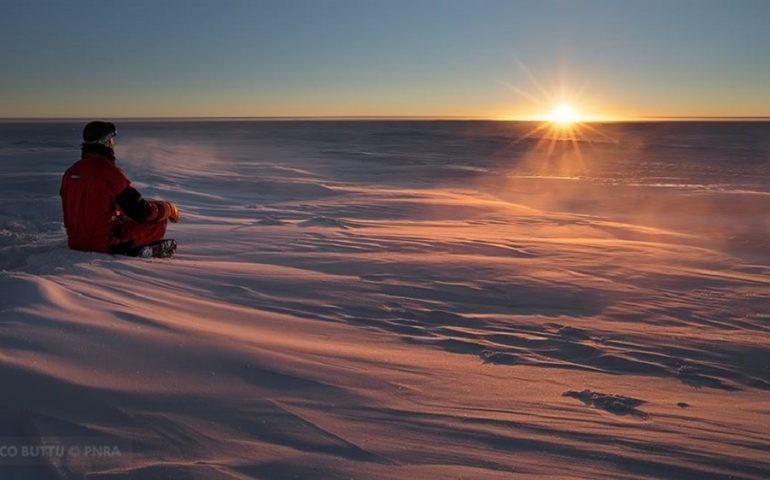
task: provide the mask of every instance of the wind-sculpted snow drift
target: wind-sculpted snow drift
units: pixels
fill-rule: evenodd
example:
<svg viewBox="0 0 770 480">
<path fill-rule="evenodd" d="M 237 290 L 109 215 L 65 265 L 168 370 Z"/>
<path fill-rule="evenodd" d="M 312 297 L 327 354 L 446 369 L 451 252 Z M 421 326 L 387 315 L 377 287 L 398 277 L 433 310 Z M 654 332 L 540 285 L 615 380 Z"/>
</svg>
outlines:
<svg viewBox="0 0 770 480">
<path fill-rule="evenodd" d="M 110 446 L 118 450 L 0 458 L 1 478 L 158 478 L 235 479 L 258 478 L 713 478 L 758 479 L 770 477 L 770 322 L 770 268 L 767 255 L 768 139 L 760 135 L 740 149 L 719 148 L 725 136 L 760 132 L 753 125 L 694 126 L 606 126 L 618 142 L 582 145 L 582 171 L 543 173 L 528 142 L 516 142 L 516 125 L 467 123 L 196 122 L 122 125 L 118 160 L 144 193 L 179 202 L 184 220 L 168 229 L 181 245 L 173 260 L 140 260 L 66 250 L 57 192 L 61 171 L 76 158 L 79 124 L 0 124 L 0 129 L 0 442 L 20 446 Z M 698 137 L 688 148 L 664 139 Z M 661 187 L 660 172 L 671 178 Z"/>
</svg>

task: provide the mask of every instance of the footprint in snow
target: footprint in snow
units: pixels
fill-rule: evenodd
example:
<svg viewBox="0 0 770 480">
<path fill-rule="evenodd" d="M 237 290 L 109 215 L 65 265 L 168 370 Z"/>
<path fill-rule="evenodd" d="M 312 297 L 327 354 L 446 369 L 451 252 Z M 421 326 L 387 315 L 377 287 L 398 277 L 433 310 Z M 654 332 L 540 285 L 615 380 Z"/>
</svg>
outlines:
<svg viewBox="0 0 770 480">
<path fill-rule="evenodd" d="M 277 225 L 284 225 L 286 222 L 278 218 L 270 216 L 266 216 L 254 222 L 257 224 L 274 226 Z"/>
<path fill-rule="evenodd" d="M 316 216 L 300 222 L 299 221 L 298 225 L 304 227 L 309 226 L 330 227 L 335 228 L 346 229 L 357 226 L 355 224 L 337 218 L 322 216 Z"/>
<path fill-rule="evenodd" d="M 620 416 L 631 415 L 644 419 L 650 417 L 646 413 L 635 408 L 647 402 L 646 401 L 626 396 L 610 394 L 606 394 L 586 389 L 580 392 L 571 390 L 563 393 L 563 396 L 574 398 L 579 400 L 587 406 L 592 406 Z"/>
</svg>

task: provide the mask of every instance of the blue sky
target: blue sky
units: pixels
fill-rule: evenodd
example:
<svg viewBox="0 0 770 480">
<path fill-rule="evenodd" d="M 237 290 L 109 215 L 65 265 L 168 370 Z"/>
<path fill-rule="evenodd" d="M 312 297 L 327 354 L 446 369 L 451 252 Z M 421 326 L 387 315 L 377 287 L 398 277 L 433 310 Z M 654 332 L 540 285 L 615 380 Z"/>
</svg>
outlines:
<svg viewBox="0 0 770 480">
<path fill-rule="evenodd" d="M 103 117 L 200 116 L 439 116 L 526 117 L 542 113 L 563 99 L 585 112 L 622 117 L 678 115 L 770 116 L 770 1 L 681 1 L 546 1 L 422 0 L 208 1 L 77 1 L 1 0 L 0 5 L 0 117 L 99 116 Z"/>
</svg>

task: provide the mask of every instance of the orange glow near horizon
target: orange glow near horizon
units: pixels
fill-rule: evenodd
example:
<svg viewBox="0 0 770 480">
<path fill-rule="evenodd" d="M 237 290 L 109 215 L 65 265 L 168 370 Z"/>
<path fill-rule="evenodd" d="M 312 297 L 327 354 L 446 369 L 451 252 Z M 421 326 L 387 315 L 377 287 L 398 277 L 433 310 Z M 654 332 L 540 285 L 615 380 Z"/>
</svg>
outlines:
<svg viewBox="0 0 770 480">
<path fill-rule="evenodd" d="M 500 118 L 501 120 L 516 121 L 541 122 L 547 122 L 557 125 L 568 126 L 572 124 L 579 123 L 613 122 L 633 119 L 632 117 L 612 116 L 591 111 L 584 105 L 573 100 L 566 100 L 553 101 L 554 96 L 548 95 L 546 98 L 537 102 L 538 105 L 545 105 L 545 108 L 539 108 L 540 112 L 536 112 L 508 115 Z"/>
<path fill-rule="evenodd" d="M 533 122 L 532 129 L 514 139 L 511 145 L 526 142 L 529 146 L 526 161 L 536 162 L 535 167 L 547 175 L 581 175 L 587 167 L 581 148 L 598 141 L 616 143 L 617 139 L 611 137 L 601 124 L 605 122 L 621 121 L 621 117 L 611 117 L 606 114 L 606 105 L 590 91 L 586 82 L 569 81 L 564 68 L 560 69 L 561 73 L 557 83 L 544 84 L 521 61 L 515 60 L 522 75 L 518 77 L 525 80 L 529 87 L 502 82 L 519 97 L 516 103 L 518 112 L 507 117 L 507 120 Z"/>
<path fill-rule="evenodd" d="M 567 103 L 562 103 L 554 108 L 548 115 L 548 121 L 557 125 L 564 126 L 568 126 L 574 123 L 579 122 L 583 119 L 582 115 L 573 107 Z"/>
<path fill-rule="evenodd" d="M 534 166 L 541 175 L 571 176 L 584 174 L 588 165 L 583 156 L 582 148 L 597 141 L 606 142 L 618 142 L 604 132 L 601 124 L 590 124 L 594 120 L 573 107 L 568 103 L 560 103 L 546 115 L 537 116 L 537 122 L 532 129 L 515 139 L 511 145 L 526 141 L 530 146 L 526 155 L 527 161 L 536 162 Z"/>
<path fill-rule="evenodd" d="M 607 119 L 586 114 L 579 110 L 570 103 L 566 102 L 560 102 L 548 114 L 535 116 L 527 120 L 537 122 L 537 126 L 518 139 L 517 142 L 528 139 L 534 138 L 538 140 L 534 148 L 536 150 L 540 150 L 544 147 L 549 156 L 558 144 L 567 144 L 571 146 L 577 157 L 581 158 L 580 147 L 580 141 L 592 142 L 592 138 L 602 137 L 614 141 L 602 132 L 599 125 L 593 126 L 589 123 L 607 121 Z"/>
<path fill-rule="evenodd" d="M 503 120 L 533 122 L 548 122 L 553 126 L 560 125 L 567 126 L 578 123 L 623 121 L 631 119 L 628 115 L 608 114 L 608 107 L 606 100 L 597 95 L 597 91 L 592 91 L 585 79 L 571 78 L 566 66 L 555 66 L 549 70 L 558 73 L 544 82 L 526 65 L 514 57 L 514 62 L 518 72 L 515 76 L 520 83 L 514 84 L 504 79 L 497 80 L 517 96 L 512 109 L 497 118 Z"/>
</svg>

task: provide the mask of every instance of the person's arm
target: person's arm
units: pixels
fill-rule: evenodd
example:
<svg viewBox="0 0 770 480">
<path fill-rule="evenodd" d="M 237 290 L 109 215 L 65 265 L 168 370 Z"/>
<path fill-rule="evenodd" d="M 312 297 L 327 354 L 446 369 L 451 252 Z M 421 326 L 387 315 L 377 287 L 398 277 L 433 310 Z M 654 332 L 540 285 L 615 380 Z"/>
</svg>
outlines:
<svg viewBox="0 0 770 480">
<path fill-rule="evenodd" d="M 133 186 L 129 185 L 115 197 L 115 202 L 126 215 L 133 220 L 140 223 L 148 223 L 161 222 L 167 220 L 174 222 L 178 222 L 180 216 L 177 206 L 171 202 L 153 200 L 147 202 Z"/>
</svg>

